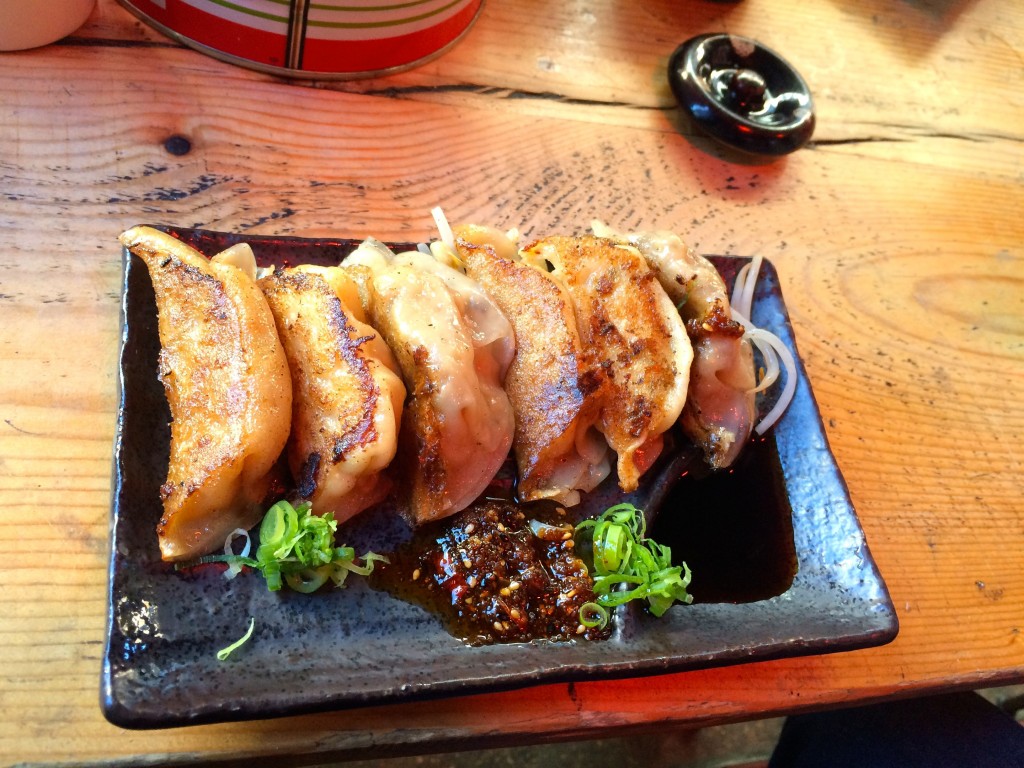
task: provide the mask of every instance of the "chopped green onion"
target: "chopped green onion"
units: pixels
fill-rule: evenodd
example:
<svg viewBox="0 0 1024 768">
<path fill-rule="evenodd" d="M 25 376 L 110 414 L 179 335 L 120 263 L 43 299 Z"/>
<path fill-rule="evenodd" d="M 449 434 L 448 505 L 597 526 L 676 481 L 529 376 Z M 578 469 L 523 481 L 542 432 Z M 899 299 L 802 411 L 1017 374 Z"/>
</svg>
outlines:
<svg viewBox="0 0 1024 768">
<path fill-rule="evenodd" d="M 350 558 L 346 560 L 340 560 L 336 562 L 336 566 L 363 576 L 368 576 L 374 569 L 373 562 L 381 562 L 388 563 L 390 562 L 386 556 L 372 552 L 368 552 L 364 557 L 365 566 L 360 566 L 356 564 L 354 558 Z"/>
<path fill-rule="evenodd" d="M 289 587 L 295 591 L 306 594 L 314 592 L 327 581 L 330 576 L 329 566 L 322 566 L 314 569 L 308 568 L 295 572 L 289 573 L 285 576 L 285 580 Z"/>
<path fill-rule="evenodd" d="M 251 617 L 248 629 L 242 637 L 227 647 L 222 649 L 217 652 L 216 656 L 219 661 L 224 661 L 236 650 L 248 641 L 252 636 L 254 628 L 254 618 Z"/>
<path fill-rule="evenodd" d="M 282 584 L 281 564 L 276 561 L 266 561 L 258 564 L 257 567 L 264 576 L 269 591 L 280 591 Z"/>
<path fill-rule="evenodd" d="M 271 507 L 265 515 L 261 524 L 259 533 L 261 546 L 279 546 L 285 541 L 293 538 L 298 533 L 298 514 L 289 502 L 282 500 Z"/>
<path fill-rule="evenodd" d="M 670 548 L 646 538 L 646 522 L 642 511 L 631 504 L 623 503 L 609 508 L 597 518 L 581 522 L 576 528 L 576 534 L 590 530 L 594 570 L 594 590 L 598 605 L 604 608 L 611 608 L 636 599 L 647 599 L 650 614 L 661 617 L 675 602 L 689 603 L 693 600 L 686 589 L 691 579 L 691 572 L 685 563 L 678 566 L 672 565 Z"/>
<path fill-rule="evenodd" d="M 627 559 L 630 553 L 631 544 L 624 526 L 608 521 L 603 521 L 595 527 L 593 548 L 595 560 L 598 561 L 598 570 L 608 573 L 616 572 L 623 561 Z"/>
<path fill-rule="evenodd" d="M 587 602 L 580 607 L 579 614 L 580 623 L 585 627 L 602 629 L 608 624 L 609 614 L 605 607 L 595 602 Z"/>
<path fill-rule="evenodd" d="M 388 557 L 372 552 L 365 553 L 360 564 L 353 548 L 346 546 L 335 546 L 334 540 L 338 525 L 331 512 L 321 516 L 313 514 L 309 502 L 304 502 L 294 507 L 287 501 L 282 500 L 273 505 L 266 513 L 259 529 L 260 542 L 254 558 L 248 556 L 248 542 L 241 555 L 231 554 L 229 546 L 224 555 L 210 555 L 185 565 L 175 566 L 180 569 L 206 563 L 227 563 L 230 568 L 251 567 L 261 572 L 270 591 L 279 591 L 285 583 L 294 590 L 303 593 L 311 593 L 330 580 L 337 586 L 342 586 L 350 571 L 366 577 L 373 571 L 375 562 L 389 563 Z"/>
</svg>

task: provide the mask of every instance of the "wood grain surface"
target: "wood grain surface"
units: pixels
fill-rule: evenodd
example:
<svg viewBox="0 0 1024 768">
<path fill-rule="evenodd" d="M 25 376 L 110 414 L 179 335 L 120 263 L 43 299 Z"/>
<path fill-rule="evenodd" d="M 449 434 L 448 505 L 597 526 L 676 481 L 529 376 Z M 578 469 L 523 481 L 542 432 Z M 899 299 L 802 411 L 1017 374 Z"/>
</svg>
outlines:
<svg viewBox="0 0 1024 768">
<path fill-rule="evenodd" d="M 667 0 L 491 0 L 463 42 L 433 62 L 391 77 L 345 82 L 290 82 L 213 60 L 161 36 L 111 0 L 101 0 L 85 26 L 59 44 L 0 56 L 0 631 L 0 758 L 6 764 L 186 764 L 268 757 L 271 764 L 618 734 L 676 724 L 701 725 L 860 701 L 1024 680 L 1024 191 L 1024 5 L 996 0 L 748 0 L 738 3 Z M 595 215 L 617 227 L 674 228 L 701 252 L 767 256 L 778 269 L 804 362 L 869 544 L 898 610 L 901 634 L 887 647 L 633 680 L 542 686 L 513 692 L 277 720 L 147 732 L 123 731 L 102 719 L 98 687 L 104 632 L 120 298 L 119 231 L 143 221 L 253 233 L 416 240 L 430 235 L 429 209 L 438 203 L 453 220 L 519 227 L 526 234 L 581 231 Z M 812 145 L 774 163 L 756 161 L 721 150 L 692 127 L 672 101 L 663 71 L 675 45 L 696 33 L 722 30 L 756 37 L 785 55 L 811 84 L 819 117 Z"/>
</svg>

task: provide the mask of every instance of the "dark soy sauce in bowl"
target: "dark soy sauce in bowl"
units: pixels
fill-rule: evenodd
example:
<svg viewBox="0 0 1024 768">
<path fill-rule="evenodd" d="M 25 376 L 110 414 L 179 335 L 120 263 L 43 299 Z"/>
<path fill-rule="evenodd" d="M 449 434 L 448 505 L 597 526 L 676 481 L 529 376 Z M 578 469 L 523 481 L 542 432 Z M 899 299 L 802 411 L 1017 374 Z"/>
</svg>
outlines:
<svg viewBox="0 0 1024 768">
<path fill-rule="evenodd" d="M 793 533 L 791 508 L 787 498 L 777 454 L 771 437 L 750 442 L 731 469 L 713 473 L 694 471 L 682 476 L 667 496 L 647 534 L 656 541 L 671 547 L 674 563 L 686 562 L 694 575 L 688 590 L 696 603 L 750 603 L 780 595 L 789 589 L 796 574 L 797 562 Z"/>
</svg>

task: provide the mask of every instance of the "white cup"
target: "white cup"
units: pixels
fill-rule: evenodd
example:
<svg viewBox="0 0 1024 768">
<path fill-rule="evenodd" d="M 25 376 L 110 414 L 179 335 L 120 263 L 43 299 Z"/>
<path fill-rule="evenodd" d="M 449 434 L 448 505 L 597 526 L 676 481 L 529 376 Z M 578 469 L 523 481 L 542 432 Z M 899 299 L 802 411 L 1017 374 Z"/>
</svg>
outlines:
<svg viewBox="0 0 1024 768">
<path fill-rule="evenodd" d="M 11 51 L 29 49 L 54 42 L 77 30 L 88 18 L 95 4 L 95 0 L 0 0 L 0 51 Z"/>
</svg>

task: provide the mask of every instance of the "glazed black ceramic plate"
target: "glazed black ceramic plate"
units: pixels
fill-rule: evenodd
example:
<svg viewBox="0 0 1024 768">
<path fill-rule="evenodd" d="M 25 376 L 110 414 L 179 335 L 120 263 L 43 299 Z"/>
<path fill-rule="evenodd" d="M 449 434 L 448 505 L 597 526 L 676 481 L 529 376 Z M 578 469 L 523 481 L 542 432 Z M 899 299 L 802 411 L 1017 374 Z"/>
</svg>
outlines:
<svg viewBox="0 0 1024 768">
<path fill-rule="evenodd" d="M 148 728 L 275 716 L 431 697 L 478 693 L 547 682 L 637 676 L 773 658 L 853 649 L 889 642 L 897 633 L 897 621 L 888 593 L 871 558 L 843 480 L 828 447 L 818 411 L 801 365 L 795 400 L 766 438 L 752 445 L 733 473 L 701 479 L 693 476 L 692 451 L 679 442 L 633 498 L 657 515 L 652 534 L 692 567 L 694 603 L 655 618 L 631 606 L 617 611 L 613 636 L 605 641 L 549 642 L 470 647 L 448 633 L 436 616 L 355 579 L 349 588 L 325 590 L 310 596 L 289 592 L 270 593 L 256 573 L 226 581 L 214 567 L 180 572 L 160 561 L 154 529 L 161 512 L 158 490 L 167 470 L 169 411 L 155 369 L 159 345 L 153 292 L 142 261 L 124 253 L 123 329 L 120 362 L 120 408 L 115 452 L 107 647 L 102 673 L 102 705 L 108 720 L 123 727 Z M 251 244 L 261 264 L 335 263 L 354 246 L 349 241 L 251 237 L 183 229 L 170 231 L 209 255 L 243 239 Z M 343 540 L 361 550 L 390 551 L 408 538 L 409 530 L 393 515 L 370 511 L 343 528 Z M 752 321 L 778 334 L 795 352 L 795 344 L 774 268 L 763 264 Z M 216 652 L 243 634 L 253 616 L 256 629 L 250 641 L 228 661 L 217 661 Z M 595 513 L 621 496 L 611 484 L 587 498 Z M 745 259 L 712 258 L 729 283 Z"/>
</svg>

